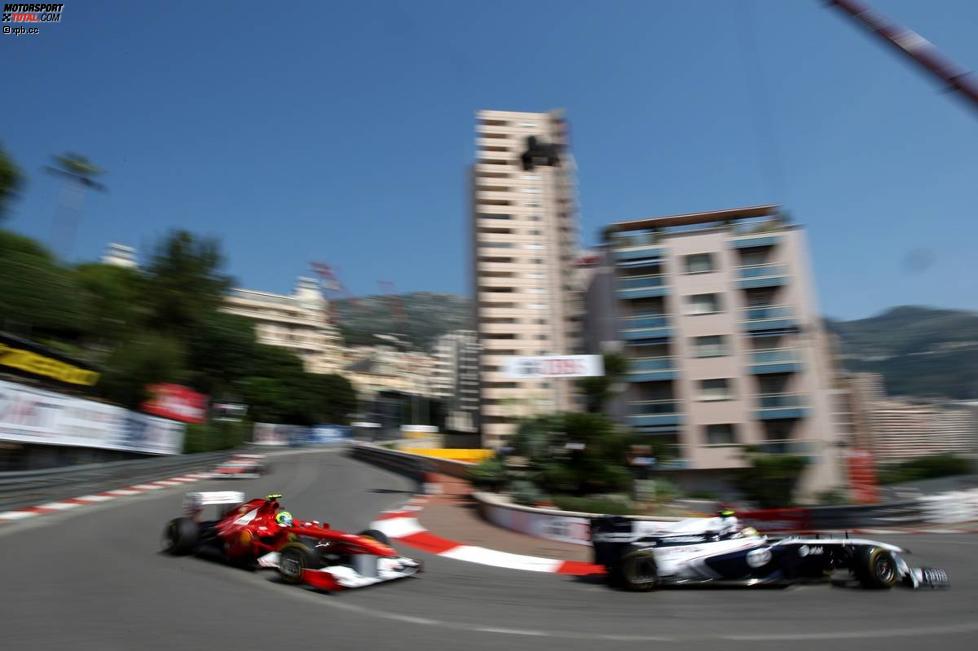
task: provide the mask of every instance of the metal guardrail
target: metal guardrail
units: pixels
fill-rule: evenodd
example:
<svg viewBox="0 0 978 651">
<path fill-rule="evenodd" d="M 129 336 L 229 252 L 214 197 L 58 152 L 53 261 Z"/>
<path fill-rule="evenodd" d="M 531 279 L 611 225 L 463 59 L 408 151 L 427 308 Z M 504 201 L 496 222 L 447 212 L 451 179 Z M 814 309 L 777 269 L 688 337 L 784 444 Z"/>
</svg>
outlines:
<svg viewBox="0 0 978 651">
<path fill-rule="evenodd" d="M 350 453 L 352 457 L 408 477 L 420 483 L 424 483 L 424 474 L 433 472 L 467 479 L 470 463 L 422 456 L 391 449 L 370 443 L 356 441 L 351 444 Z"/>
<path fill-rule="evenodd" d="M 216 452 L 111 462 L 27 471 L 0 472 L 0 510 L 36 505 L 47 502 L 125 487 L 138 483 L 162 479 L 189 472 L 209 469 L 229 456 L 231 451 Z"/>
</svg>

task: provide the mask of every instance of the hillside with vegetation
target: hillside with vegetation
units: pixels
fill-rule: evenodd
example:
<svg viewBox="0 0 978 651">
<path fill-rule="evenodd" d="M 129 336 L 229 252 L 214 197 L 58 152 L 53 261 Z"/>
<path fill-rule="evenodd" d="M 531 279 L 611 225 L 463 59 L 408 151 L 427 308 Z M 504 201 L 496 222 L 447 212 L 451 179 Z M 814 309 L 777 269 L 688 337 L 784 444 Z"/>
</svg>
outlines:
<svg viewBox="0 0 978 651">
<path fill-rule="evenodd" d="M 452 294 L 425 292 L 415 292 L 399 295 L 362 297 L 336 300 L 333 305 L 336 310 L 340 327 L 347 345 L 375 345 L 383 342 L 376 335 L 399 334 L 413 349 L 429 350 L 438 336 L 454 330 L 473 329 L 472 305 L 468 298 Z"/>
<path fill-rule="evenodd" d="M 868 318 L 848 321 L 827 320 L 828 328 L 840 337 L 842 362 L 846 370 L 875 372 L 883 375 L 888 394 L 961 399 L 978 399 L 978 312 L 914 306 L 900 306 Z"/>
</svg>

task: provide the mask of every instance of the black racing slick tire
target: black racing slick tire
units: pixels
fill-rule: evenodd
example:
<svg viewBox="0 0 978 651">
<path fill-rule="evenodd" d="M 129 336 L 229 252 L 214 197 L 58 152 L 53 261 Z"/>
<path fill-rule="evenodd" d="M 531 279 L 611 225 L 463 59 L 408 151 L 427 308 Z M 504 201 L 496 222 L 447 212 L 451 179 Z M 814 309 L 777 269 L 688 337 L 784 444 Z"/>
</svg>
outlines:
<svg viewBox="0 0 978 651">
<path fill-rule="evenodd" d="M 359 533 L 358 535 L 364 537 L 368 537 L 382 544 L 390 546 L 390 542 L 388 536 L 382 532 L 377 530 L 372 529 L 368 529 Z"/>
<path fill-rule="evenodd" d="M 170 521 L 165 528 L 163 536 L 163 551 L 172 555 L 186 555 L 196 550 L 200 535 L 200 526 L 190 518 L 180 517 Z"/>
<path fill-rule="evenodd" d="M 869 589 L 890 589 L 898 582 L 897 562 L 892 553 L 879 547 L 860 547 L 854 554 L 853 574 L 862 586 Z"/>
<path fill-rule="evenodd" d="M 283 546 L 279 551 L 278 569 L 280 576 L 285 583 L 298 584 L 302 583 L 302 572 L 307 569 L 317 569 L 321 567 L 321 563 L 317 560 L 318 556 L 311 548 L 300 542 L 291 542 Z"/>
<path fill-rule="evenodd" d="M 635 550 L 622 556 L 615 568 L 615 576 L 611 577 L 613 585 L 629 591 L 646 592 L 654 590 L 659 584 L 656 561 L 652 550 Z"/>
</svg>

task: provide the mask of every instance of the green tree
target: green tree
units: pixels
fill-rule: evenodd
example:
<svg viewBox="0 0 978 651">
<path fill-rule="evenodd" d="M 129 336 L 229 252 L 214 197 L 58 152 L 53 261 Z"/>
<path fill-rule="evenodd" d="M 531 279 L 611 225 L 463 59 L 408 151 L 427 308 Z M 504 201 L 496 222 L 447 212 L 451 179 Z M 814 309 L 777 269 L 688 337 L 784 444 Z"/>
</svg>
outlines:
<svg viewBox="0 0 978 651">
<path fill-rule="evenodd" d="M 97 352 L 110 349 L 146 324 L 147 312 L 144 305 L 145 279 L 138 271 L 111 265 L 93 263 L 78 266 L 75 270 L 76 283 L 84 293 L 87 332 L 86 337 Z"/>
<path fill-rule="evenodd" d="M 515 453 L 528 459 L 536 483 L 553 492 L 581 495 L 622 490 L 630 486 L 631 476 L 626 466 L 627 436 L 618 430 L 613 422 L 602 414 L 584 413 L 564 413 L 533 418 L 522 423 L 512 441 Z"/>
<path fill-rule="evenodd" d="M 6 216 L 10 204 L 17 195 L 24 182 L 24 178 L 20 169 L 16 164 L 6 153 L 1 147 L 0 150 L 0 221 Z"/>
<path fill-rule="evenodd" d="M 220 272 L 224 262 L 217 240 L 197 237 L 182 229 L 170 234 L 157 245 L 147 271 L 147 292 L 153 325 L 159 330 L 186 337 L 208 317 L 219 309 L 231 284 L 230 278 Z"/>
<path fill-rule="evenodd" d="M 185 353 L 183 345 L 178 339 L 152 332 L 140 332 L 118 346 L 111 352 L 106 360 L 103 375 L 97 387 L 103 396 L 128 408 L 137 408 L 148 398 L 147 389 L 149 385 L 164 382 L 182 382 L 185 377 Z"/>
<path fill-rule="evenodd" d="M 51 338 L 75 341 L 85 329 L 85 313 L 80 290 L 72 273 L 59 265 L 44 248 L 28 238 L 5 231 L 0 231 L 0 328 L 43 341 Z"/>
<path fill-rule="evenodd" d="M 244 317 L 215 311 L 205 315 L 187 339 L 188 351 L 188 364 L 191 370 L 189 381 L 198 390 L 216 397 L 241 395 L 240 379 L 254 374 L 256 366 L 255 360 L 257 345 L 253 323 Z"/>
<path fill-rule="evenodd" d="M 740 473 L 737 482 L 738 486 L 745 496 L 763 508 L 789 506 L 793 503 L 794 493 L 802 472 L 808 464 L 807 457 L 791 454 L 766 453 L 753 446 L 745 446 L 743 452 L 749 466 Z"/>
<path fill-rule="evenodd" d="M 621 380 L 627 371 L 628 361 L 626 357 L 618 353 L 607 353 L 603 355 L 604 375 L 595 377 L 587 377 L 579 379 L 577 383 L 585 398 L 586 410 L 591 413 L 598 413 L 602 412 L 607 402 L 612 396 L 614 388 Z"/>
</svg>

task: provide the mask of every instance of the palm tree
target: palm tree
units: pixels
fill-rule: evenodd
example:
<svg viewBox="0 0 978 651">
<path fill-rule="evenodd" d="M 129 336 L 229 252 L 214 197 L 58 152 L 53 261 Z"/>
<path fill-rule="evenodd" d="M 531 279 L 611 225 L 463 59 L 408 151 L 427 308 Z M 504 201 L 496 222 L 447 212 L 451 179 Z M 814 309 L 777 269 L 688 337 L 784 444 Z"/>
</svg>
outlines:
<svg viewBox="0 0 978 651">
<path fill-rule="evenodd" d="M 5 216 L 7 207 L 9 203 L 16 195 L 23 183 L 23 177 L 21 171 L 13 160 L 9 158 L 3 149 L 0 149 L 0 219 Z"/>
<path fill-rule="evenodd" d="M 66 259 L 71 255 L 78 223 L 86 190 L 107 191 L 106 186 L 94 179 L 105 172 L 84 156 L 73 152 L 54 157 L 55 166 L 45 166 L 46 172 L 65 179 L 65 192 L 56 213 L 52 248 L 56 251 L 60 251 Z M 60 238 L 57 231 L 61 231 Z"/>
</svg>

